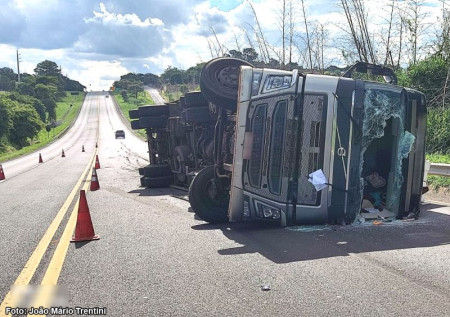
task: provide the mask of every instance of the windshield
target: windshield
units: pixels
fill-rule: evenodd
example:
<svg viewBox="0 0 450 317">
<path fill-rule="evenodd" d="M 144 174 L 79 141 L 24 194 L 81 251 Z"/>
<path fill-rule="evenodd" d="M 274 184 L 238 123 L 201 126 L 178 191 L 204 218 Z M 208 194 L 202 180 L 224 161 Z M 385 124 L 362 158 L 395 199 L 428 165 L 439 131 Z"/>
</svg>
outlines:
<svg viewBox="0 0 450 317">
<path fill-rule="evenodd" d="M 408 155 L 415 140 L 414 136 L 405 129 L 406 92 L 400 87 L 390 86 L 374 83 L 365 83 L 364 108 L 364 113 L 362 129 L 362 145 L 360 166 L 361 184 L 361 194 L 362 200 L 367 199 L 372 201 L 379 201 L 379 206 L 397 215 L 401 194 L 401 189 L 404 179 L 402 173 L 402 162 Z M 374 179 L 378 181 L 378 185 L 374 185 Z"/>
</svg>

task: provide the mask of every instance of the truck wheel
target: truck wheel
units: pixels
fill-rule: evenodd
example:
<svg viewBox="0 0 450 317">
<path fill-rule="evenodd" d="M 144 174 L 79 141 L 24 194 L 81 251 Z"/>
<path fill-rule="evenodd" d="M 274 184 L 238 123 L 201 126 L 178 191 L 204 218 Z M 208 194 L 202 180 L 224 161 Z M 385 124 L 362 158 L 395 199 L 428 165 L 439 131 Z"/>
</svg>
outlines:
<svg viewBox="0 0 450 317">
<path fill-rule="evenodd" d="M 173 176 L 164 176 L 160 177 L 145 177 L 145 183 L 146 187 L 151 188 L 163 188 L 168 187 L 172 184 L 173 180 Z"/>
<path fill-rule="evenodd" d="M 215 170 L 214 166 L 208 166 L 199 172 L 194 178 L 189 189 L 189 201 L 194 212 L 202 219 L 210 223 L 217 223 L 228 222 L 228 208 L 229 196 L 227 192 L 222 193 L 218 193 L 215 184 L 214 176 Z"/>
<path fill-rule="evenodd" d="M 131 127 L 133 130 L 142 129 L 145 127 L 141 127 L 139 123 L 139 120 L 132 120 L 131 123 Z"/>
<path fill-rule="evenodd" d="M 147 177 L 155 177 L 172 176 L 172 172 L 170 166 L 166 164 L 150 164 L 144 167 L 144 176 Z"/>
<path fill-rule="evenodd" d="M 145 183 L 145 177 L 143 176 L 141 177 L 140 178 L 140 185 L 141 187 L 145 187 L 146 186 Z"/>
<path fill-rule="evenodd" d="M 231 111 L 236 111 L 237 104 L 238 86 L 240 66 L 244 65 L 254 67 L 250 63 L 236 58 L 217 58 L 206 63 L 201 71 L 200 82 L 201 91 L 208 101 Z"/>
<path fill-rule="evenodd" d="M 146 128 L 160 129 L 168 127 L 167 126 L 168 116 L 164 115 L 160 115 L 162 116 L 150 116 L 140 117 L 139 120 L 139 126 Z"/>
<path fill-rule="evenodd" d="M 138 107 L 139 117 L 152 116 L 154 116 L 169 115 L 170 111 L 169 109 L 169 105 L 154 105 L 150 106 L 144 106 Z"/>
<path fill-rule="evenodd" d="M 130 119 L 138 119 L 140 117 L 138 109 L 131 109 L 133 110 L 129 110 L 129 115 Z"/>
<path fill-rule="evenodd" d="M 204 107 L 208 106 L 208 102 L 205 98 L 201 92 L 186 92 L 184 96 L 184 108 L 200 107 Z"/>
<path fill-rule="evenodd" d="M 200 107 L 196 108 L 188 108 L 183 111 L 184 113 L 184 118 L 186 122 L 191 123 L 205 123 L 214 121 L 210 113 L 210 111 L 208 107 Z"/>
</svg>

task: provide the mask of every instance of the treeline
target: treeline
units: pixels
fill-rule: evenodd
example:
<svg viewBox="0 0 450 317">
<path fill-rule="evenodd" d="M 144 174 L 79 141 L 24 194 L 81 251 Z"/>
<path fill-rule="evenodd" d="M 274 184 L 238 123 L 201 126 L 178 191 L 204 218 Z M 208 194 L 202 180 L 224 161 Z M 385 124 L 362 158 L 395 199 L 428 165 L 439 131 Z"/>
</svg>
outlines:
<svg viewBox="0 0 450 317">
<path fill-rule="evenodd" d="M 139 73 L 129 73 L 120 77 L 120 80 L 113 82 L 114 89 L 118 89 L 126 101 L 131 94 L 136 98 L 138 93 L 143 91 L 145 86 L 149 86 L 161 90 L 177 90 L 183 93 L 198 88 L 201 70 L 205 63 L 198 63 L 198 64 L 185 70 L 170 66 L 169 65 L 160 76 L 150 73 L 143 74 Z M 245 60 L 257 67 L 275 68 L 278 69 L 282 68 L 278 60 L 271 58 L 268 62 L 264 62 L 253 48 L 244 48 L 241 52 L 233 49 L 222 56 L 237 58 Z M 329 66 L 325 71 L 326 74 L 330 74 L 339 75 L 346 68 L 339 68 L 335 66 Z M 284 68 L 305 70 L 302 66 L 293 62 L 283 67 Z"/>
<path fill-rule="evenodd" d="M 5 67 L 0 69 L 0 152 L 4 152 L 9 145 L 19 149 L 29 144 L 32 139 L 46 126 L 50 126 L 56 121 L 56 113 L 57 101 L 66 96 L 66 91 L 83 91 L 86 87 L 75 81 L 61 74 L 61 70 L 55 62 L 46 60 L 36 65 L 38 66 L 34 69 L 35 75 L 24 74 L 20 74 L 20 83 L 18 74 L 15 74 L 13 70 Z"/>
</svg>

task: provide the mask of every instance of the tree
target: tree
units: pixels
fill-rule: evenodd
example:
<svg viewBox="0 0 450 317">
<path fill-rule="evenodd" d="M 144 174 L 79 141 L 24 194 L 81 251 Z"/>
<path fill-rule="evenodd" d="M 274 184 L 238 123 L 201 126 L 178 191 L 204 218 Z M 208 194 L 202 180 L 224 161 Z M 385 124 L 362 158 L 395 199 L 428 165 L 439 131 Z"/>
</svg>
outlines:
<svg viewBox="0 0 450 317">
<path fill-rule="evenodd" d="M 46 98 L 48 99 L 43 99 L 42 102 L 44 105 L 48 114 L 48 119 L 51 120 L 56 120 L 56 109 L 57 105 L 54 99 L 50 98 Z"/>
<path fill-rule="evenodd" d="M 58 66 L 55 62 L 47 60 L 46 59 L 45 61 L 38 63 L 35 69 L 34 70 L 35 74 L 39 76 L 60 76 L 61 74 L 60 68 Z"/>
<path fill-rule="evenodd" d="M 450 10 L 446 6 L 446 0 L 441 0 L 442 4 L 442 14 L 440 26 L 434 45 L 435 55 L 444 59 L 449 60 L 450 58 Z M 450 73 L 450 68 L 449 71 Z"/>
<path fill-rule="evenodd" d="M 67 91 L 84 91 L 86 88 L 87 87 L 83 85 L 78 82 L 79 81 L 72 80 L 69 78 L 65 76 L 62 76 L 62 78 L 64 85 L 64 90 Z"/>
<path fill-rule="evenodd" d="M 448 80 L 448 70 L 450 67 L 450 62 L 436 56 L 434 57 L 430 57 L 423 60 L 414 65 L 411 65 L 407 72 L 405 72 L 399 76 L 399 84 L 416 89 L 424 93 L 426 96 L 428 107 L 433 108 L 438 107 L 449 102 L 450 104 L 450 92 L 446 90 L 446 84 Z M 443 98 L 445 102 L 442 102 Z"/>
<path fill-rule="evenodd" d="M 161 79 L 164 84 L 181 84 L 185 83 L 185 75 L 183 70 L 179 70 L 178 68 L 174 67 L 168 66 L 165 71 L 161 74 Z"/>
<path fill-rule="evenodd" d="M 25 146 L 29 144 L 28 140 L 36 136 L 39 131 L 43 128 L 43 124 L 38 115 L 36 111 L 32 106 L 25 104 L 20 104 L 15 101 L 10 101 L 13 103 L 11 111 L 11 120 L 13 125 L 9 135 L 9 141 L 19 147 Z"/>
<path fill-rule="evenodd" d="M 2 67 L 4 68 L 0 68 L 0 91 L 13 91 L 15 88 L 15 81 L 17 76 L 12 69 L 7 67 Z"/>
<path fill-rule="evenodd" d="M 38 99 L 28 95 L 22 95 L 17 92 L 15 92 L 8 95 L 8 97 L 12 100 L 17 101 L 22 104 L 26 104 L 31 106 L 35 109 L 39 116 L 42 121 L 45 122 L 46 117 L 44 104 Z"/>
<path fill-rule="evenodd" d="M 51 99 L 55 100 L 56 98 L 56 94 L 57 90 L 55 86 L 42 84 L 38 83 L 40 84 L 36 84 L 35 89 L 35 96 L 42 101 L 46 99 Z"/>
<path fill-rule="evenodd" d="M 341 0 L 341 5 L 344 11 L 347 20 L 349 31 L 348 31 L 352 38 L 354 47 L 355 47 L 359 57 L 359 60 L 362 61 L 372 63 L 377 63 L 377 59 L 375 55 L 375 51 L 372 38 L 369 36 L 368 25 L 368 18 L 367 13 L 365 9 L 364 4 L 361 0 Z"/>
<path fill-rule="evenodd" d="M 18 86 L 18 88 L 17 90 L 20 94 L 25 95 L 34 96 L 35 92 L 34 84 L 29 83 L 25 82 L 21 82 Z"/>
<path fill-rule="evenodd" d="M 12 126 L 12 122 L 10 118 L 10 115 L 11 101 L 6 95 L 2 94 L 0 94 L 0 146 L 2 142 L 2 139 L 6 138 L 9 136 L 9 132 Z"/>
<path fill-rule="evenodd" d="M 134 95 L 137 100 L 138 96 L 138 93 L 144 91 L 143 83 L 139 81 L 130 81 L 130 82 L 127 89 L 134 94 Z"/>
<path fill-rule="evenodd" d="M 258 57 L 258 53 L 252 48 L 244 48 L 242 53 L 243 59 L 251 63 L 253 63 L 257 61 Z"/>
</svg>

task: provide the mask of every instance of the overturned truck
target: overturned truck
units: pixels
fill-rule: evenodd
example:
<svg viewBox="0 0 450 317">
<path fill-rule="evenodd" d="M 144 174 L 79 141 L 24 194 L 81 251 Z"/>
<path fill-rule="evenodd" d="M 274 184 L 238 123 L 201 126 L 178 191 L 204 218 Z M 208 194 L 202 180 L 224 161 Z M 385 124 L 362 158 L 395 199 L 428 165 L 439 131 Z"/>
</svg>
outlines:
<svg viewBox="0 0 450 317">
<path fill-rule="evenodd" d="M 420 211 L 425 153 L 426 107 L 424 95 L 418 91 L 397 86 L 395 74 L 389 68 L 365 63 L 357 63 L 340 77 L 301 73 L 297 70 L 289 71 L 256 68 L 244 61 L 231 58 L 219 58 L 206 63 L 201 74 L 200 84 L 201 92 L 188 93 L 174 104 L 142 107 L 130 112 L 130 117 L 138 119 L 131 123 L 134 129 L 147 128 L 150 157 L 150 165 L 140 170 L 142 186 L 161 187 L 174 183 L 189 187 L 189 201 L 195 213 L 207 222 L 233 222 L 258 220 L 279 223 L 284 226 L 293 224 L 350 223 L 363 220 L 369 215 L 384 219 L 388 215 L 396 218 L 417 217 Z M 351 78 L 354 72 L 383 76 L 386 83 Z"/>
</svg>

